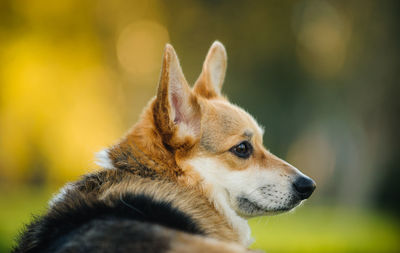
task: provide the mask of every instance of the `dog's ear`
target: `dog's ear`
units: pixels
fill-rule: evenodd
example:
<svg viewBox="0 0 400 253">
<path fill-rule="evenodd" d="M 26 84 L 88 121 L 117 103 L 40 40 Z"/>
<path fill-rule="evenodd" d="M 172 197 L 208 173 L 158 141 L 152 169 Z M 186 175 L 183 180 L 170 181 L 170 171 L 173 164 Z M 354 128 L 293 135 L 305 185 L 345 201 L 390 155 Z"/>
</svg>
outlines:
<svg viewBox="0 0 400 253">
<path fill-rule="evenodd" d="M 171 45 L 167 44 L 164 53 L 161 73 L 156 100 L 155 101 L 153 109 L 153 114 L 156 126 L 160 132 L 165 142 L 169 145 L 174 146 L 187 140 L 187 137 L 198 138 L 200 133 L 200 122 L 201 120 L 200 107 L 195 96 L 188 85 L 181 68 L 175 51 Z"/>
<path fill-rule="evenodd" d="M 227 64 L 227 56 L 225 48 L 221 42 L 215 41 L 210 48 L 203 65 L 203 68 L 201 73 L 193 88 L 195 93 L 200 95 L 206 98 L 211 98 L 215 97 L 220 96 L 223 83 L 225 75 Z"/>
</svg>

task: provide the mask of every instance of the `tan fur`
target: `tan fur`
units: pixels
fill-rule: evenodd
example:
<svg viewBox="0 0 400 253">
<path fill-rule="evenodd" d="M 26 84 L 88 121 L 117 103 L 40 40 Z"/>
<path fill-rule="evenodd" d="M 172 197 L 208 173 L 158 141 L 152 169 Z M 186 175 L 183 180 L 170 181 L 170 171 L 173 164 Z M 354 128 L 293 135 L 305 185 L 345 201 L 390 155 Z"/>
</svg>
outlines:
<svg viewBox="0 0 400 253">
<path fill-rule="evenodd" d="M 168 86 L 169 74 L 168 69 L 171 61 L 177 61 L 175 54 L 171 46 L 167 46 L 164 57 L 157 97 L 152 100 L 144 111 L 139 121 L 121 142 L 110 150 L 111 160 L 118 166 L 118 156 L 127 149 L 139 150 L 144 156 L 152 158 L 141 160 L 143 164 L 152 168 L 161 174 L 181 183 L 192 186 L 200 184 L 200 177 L 185 161 L 193 157 L 203 155 L 216 156 L 232 170 L 243 170 L 255 164 L 266 169 L 281 169 L 283 174 L 291 175 L 295 173 L 292 167 L 266 150 L 262 143 L 262 134 L 256 122 L 244 111 L 231 105 L 224 97 L 213 90 L 210 78 L 207 74 L 207 62 L 216 49 L 211 49 L 205 63 L 203 71 L 194 87 L 194 92 L 190 91 L 184 78 L 183 73 L 181 78 L 185 88 L 189 95 L 189 103 L 193 110 L 193 119 L 201 128 L 201 133 L 197 136 L 187 136 L 183 139 L 177 136 L 177 126 L 169 119 L 170 109 L 168 98 Z M 251 131 L 255 145 L 255 156 L 249 160 L 238 159 L 228 152 L 231 147 L 245 139 L 243 135 L 246 130 Z M 123 161 L 133 163 L 135 161 Z"/>
<path fill-rule="evenodd" d="M 221 241 L 216 240 L 212 238 L 207 238 L 200 236 L 191 235 L 183 233 L 177 233 L 172 240 L 170 245 L 170 249 L 167 253 L 188 253 L 186 252 L 195 253 L 205 253 L 203 252 L 212 253 L 242 253 L 246 252 L 249 253 L 256 251 L 249 250 L 238 244 L 234 243 L 229 243 Z"/>
<path fill-rule="evenodd" d="M 143 112 L 139 120 L 121 142 L 108 150 L 109 157 L 114 167 L 118 169 L 125 169 L 141 176 L 168 180 L 186 189 L 192 189 L 193 199 L 208 199 L 212 204 L 209 208 L 218 211 L 219 215 L 213 215 L 215 224 L 225 224 L 220 226 L 214 225 L 217 237 L 241 242 L 245 244 L 249 242 L 249 232 L 238 232 L 246 229 L 247 223 L 237 215 L 226 209 L 234 208 L 237 212 L 238 204 L 234 196 L 230 195 L 231 200 L 226 200 L 227 196 L 217 198 L 218 191 L 223 195 L 226 190 L 207 181 L 206 175 L 193 166 L 197 158 L 206 159 L 211 158 L 214 166 L 218 166 L 233 172 L 248 171 L 247 176 L 257 178 L 261 170 L 279 175 L 273 183 L 273 187 L 285 185 L 290 188 L 293 180 L 300 172 L 294 167 L 270 153 L 263 145 L 263 130 L 253 118 L 242 109 L 230 103 L 220 92 L 225 75 L 227 57 L 224 46 L 216 41 L 212 46 L 204 62 L 203 69 L 193 88 L 189 87 L 181 68 L 176 54 L 172 46 L 167 45 L 164 53 L 161 73 L 156 97 L 152 99 Z M 239 158 L 230 152 L 231 148 L 246 140 L 251 143 L 254 151 L 250 158 L 246 159 Z M 181 196 L 176 198 L 179 205 L 188 212 L 196 212 L 187 207 L 189 204 L 178 200 Z M 120 192 L 119 187 L 129 187 L 125 184 L 111 187 L 108 192 Z M 284 193 L 281 186 L 279 199 L 288 198 L 288 193 Z M 211 172 L 207 172 L 209 177 L 213 177 L 212 173 L 217 173 L 218 168 Z M 206 217 L 199 216 L 198 219 L 201 224 Z M 134 190 L 141 186 L 135 185 L 129 190 Z M 224 203 L 217 203 L 221 198 L 225 198 Z M 145 166 L 145 171 L 136 168 Z M 238 238 L 237 233 L 242 233 Z M 236 194 L 240 194 L 236 188 Z"/>
<path fill-rule="evenodd" d="M 106 201 L 111 198 L 114 198 L 122 193 L 144 194 L 147 196 L 152 196 L 156 200 L 171 202 L 172 206 L 191 216 L 193 219 L 207 235 L 220 240 L 227 241 L 237 241 L 238 236 L 232 229 L 227 222 L 211 205 L 207 198 L 199 192 L 191 188 L 181 187 L 172 182 L 162 180 L 158 181 L 146 178 L 128 177 L 119 183 L 102 187 L 100 198 Z"/>
<path fill-rule="evenodd" d="M 65 195 L 71 196 L 75 195 L 87 200 L 94 199 L 99 199 L 107 203 L 111 203 L 111 200 L 117 199 L 123 194 L 127 194 L 131 193 L 135 195 L 143 194 L 157 200 L 171 203 L 173 207 L 189 215 L 202 230 L 209 236 L 224 241 L 238 241 L 238 235 L 221 215 L 213 208 L 211 204 L 205 196 L 195 189 L 181 186 L 169 180 L 146 178 L 121 170 L 105 170 L 97 173 L 88 175 L 83 179 L 75 183 L 69 185 L 65 190 Z M 60 203 L 65 204 L 70 199 L 63 199 L 58 202 L 53 202 L 53 208 Z"/>
<path fill-rule="evenodd" d="M 168 249 L 170 253 L 188 252 L 188 248 L 192 252 L 251 252 L 240 244 L 232 243 L 238 241 L 238 235 L 221 215 L 213 207 L 206 197 L 198 191 L 192 188 L 183 187 L 169 180 L 147 178 L 133 174 L 129 171 L 119 170 L 105 170 L 91 174 L 87 175 L 81 180 L 70 184 L 64 188 L 64 195 L 69 197 L 53 201 L 50 211 L 54 213 L 67 207 L 73 207 L 82 202 L 89 203 L 93 203 L 99 200 L 110 206 L 118 199 L 127 194 L 140 195 L 145 195 L 156 201 L 171 203 L 172 207 L 190 216 L 199 228 L 204 232 L 205 236 L 196 235 L 185 233 L 155 224 L 153 224 L 157 230 L 157 236 L 161 239 L 169 244 Z"/>
<path fill-rule="evenodd" d="M 208 99 L 222 97 L 220 92 L 225 77 L 225 73 L 227 65 L 227 58 L 225 50 L 221 50 L 223 47 L 223 45 L 216 41 L 210 49 L 208 53 L 204 62 L 202 72 L 199 77 L 193 89 L 194 93 Z M 215 68 L 218 68 L 219 70 L 217 75 L 211 75 Z"/>
</svg>

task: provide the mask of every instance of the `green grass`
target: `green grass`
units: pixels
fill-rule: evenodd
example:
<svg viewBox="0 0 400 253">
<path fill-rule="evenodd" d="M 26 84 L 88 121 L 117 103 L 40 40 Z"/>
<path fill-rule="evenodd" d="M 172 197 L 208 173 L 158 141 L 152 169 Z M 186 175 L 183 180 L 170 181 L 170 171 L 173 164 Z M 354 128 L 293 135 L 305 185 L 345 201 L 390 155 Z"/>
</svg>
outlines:
<svg viewBox="0 0 400 253">
<path fill-rule="evenodd" d="M 45 211 L 48 199 L 51 198 L 52 194 L 50 190 L 31 188 L 22 188 L 18 189 L 1 189 L 0 198 L 0 252 L 9 252 L 19 231 L 23 230 L 23 225 L 29 222 L 33 215 L 38 215 Z"/>
<path fill-rule="evenodd" d="M 250 223 L 255 241 L 251 248 L 264 250 L 270 253 L 279 252 L 390 252 L 400 252 L 400 227 L 397 220 L 381 212 L 376 212 L 369 210 L 357 210 L 346 208 L 341 208 L 308 206 L 304 206 L 290 213 L 272 217 L 253 218 Z"/>
<path fill-rule="evenodd" d="M 400 225 L 398 221 L 384 213 L 375 211 L 333 207 L 325 207 L 310 205 L 305 205 L 290 213 L 271 217 L 254 218 L 249 221 L 255 241 L 251 248 L 261 249 L 269 253 L 282 252 L 400 252 Z M 0 194 L 0 252 L 8 252 L 12 247 L 14 238 L 24 223 L 28 222 L 34 214 L 39 214 L 44 211 L 48 200 L 52 195 L 51 190 L 27 189 L 20 189 L 16 190 L 2 190 Z"/>
</svg>

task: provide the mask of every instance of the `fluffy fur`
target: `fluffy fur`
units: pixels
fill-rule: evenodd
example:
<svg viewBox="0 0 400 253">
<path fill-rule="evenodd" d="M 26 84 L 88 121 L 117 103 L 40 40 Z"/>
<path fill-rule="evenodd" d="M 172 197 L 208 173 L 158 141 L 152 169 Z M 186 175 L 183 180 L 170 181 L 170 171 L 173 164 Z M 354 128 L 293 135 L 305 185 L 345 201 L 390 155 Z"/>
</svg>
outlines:
<svg viewBox="0 0 400 253">
<path fill-rule="evenodd" d="M 98 164 L 106 170 L 86 176 L 80 181 L 68 184 L 50 203 L 48 213 L 33 222 L 22 236 L 15 252 L 114 252 L 146 251 L 151 252 L 182 252 L 190 248 L 190 252 L 244 252 L 251 241 L 250 231 L 246 218 L 255 216 L 274 214 L 290 210 L 310 196 L 316 184 L 291 165 L 271 154 L 263 145 L 263 129 L 246 111 L 232 104 L 221 94 L 227 63 L 227 56 L 224 46 L 216 41 L 211 47 L 204 62 L 202 71 L 193 88 L 190 88 L 184 76 L 174 49 L 168 44 L 165 50 L 157 93 L 144 110 L 139 121 L 119 143 L 98 153 Z M 242 156 L 234 151 L 242 143 L 246 143 L 250 155 Z"/>
<path fill-rule="evenodd" d="M 163 252 L 171 249 L 170 233 L 186 233 L 190 236 L 206 236 L 218 239 L 222 241 L 235 241 L 236 235 L 214 209 L 210 207 L 210 203 L 196 191 L 178 186 L 172 182 L 165 180 L 158 180 L 140 177 L 128 171 L 118 170 L 107 170 L 85 176 L 82 180 L 69 184 L 63 191 L 63 198 L 54 198 L 50 209 L 46 215 L 37 219 L 29 225 L 20 239 L 19 246 L 13 252 L 109 252 L 114 250 L 117 244 L 120 253 L 135 249 L 143 249 L 147 252 Z"/>
</svg>

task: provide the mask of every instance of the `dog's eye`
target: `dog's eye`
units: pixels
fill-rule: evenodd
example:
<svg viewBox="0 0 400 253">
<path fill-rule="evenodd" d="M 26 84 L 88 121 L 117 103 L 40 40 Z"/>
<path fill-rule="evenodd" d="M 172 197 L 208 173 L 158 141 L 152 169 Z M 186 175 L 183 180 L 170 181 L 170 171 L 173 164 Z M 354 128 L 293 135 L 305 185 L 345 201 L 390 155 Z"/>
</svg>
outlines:
<svg viewBox="0 0 400 253">
<path fill-rule="evenodd" d="M 252 153 L 253 149 L 251 144 L 247 141 L 244 141 L 231 148 L 230 151 L 237 156 L 241 158 L 249 158 Z"/>
</svg>

